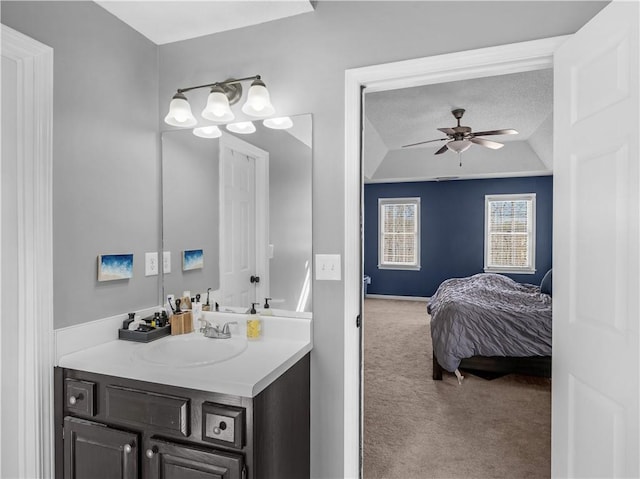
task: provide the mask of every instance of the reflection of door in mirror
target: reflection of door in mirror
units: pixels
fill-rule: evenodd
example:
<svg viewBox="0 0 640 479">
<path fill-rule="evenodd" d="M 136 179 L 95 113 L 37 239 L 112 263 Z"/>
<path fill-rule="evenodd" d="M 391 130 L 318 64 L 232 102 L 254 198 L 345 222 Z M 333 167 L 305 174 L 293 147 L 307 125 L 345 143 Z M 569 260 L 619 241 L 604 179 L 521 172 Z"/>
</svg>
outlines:
<svg viewBox="0 0 640 479">
<path fill-rule="evenodd" d="M 172 252 L 172 272 L 163 272 L 163 296 L 190 291 L 193 297 L 198 292 L 205 301 L 207 289 L 212 289 L 211 301 L 244 312 L 252 301 L 263 305 L 265 296 L 273 298 L 270 303 L 275 315 L 310 317 L 312 298 L 311 283 L 312 227 L 312 120 L 311 115 L 292 116 L 292 128 L 280 130 L 265 127 L 261 122 L 256 122 L 256 132 L 239 137 L 225 131 L 220 138 L 206 139 L 195 136 L 191 130 L 175 130 L 162 132 L 163 234 L 163 250 Z M 222 159 L 226 144 L 236 151 L 234 160 L 254 161 L 256 170 L 255 177 L 264 179 L 252 182 L 256 194 L 254 220 L 249 219 L 249 211 L 243 211 L 241 206 L 221 206 L 220 202 L 225 200 L 222 185 L 235 182 L 251 183 L 250 172 L 235 168 L 237 161 L 232 162 L 228 173 L 223 172 L 226 163 Z M 245 291 L 234 299 L 222 292 L 226 258 L 233 259 L 240 269 L 241 263 L 248 264 L 250 251 L 254 251 L 256 267 L 246 266 L 240 282 Z M 201 269 L 183 269 L 179 263 L 183 250 L 203 249 L 204 261 Z M 256 230 L 244 237 L 240 232 L 254 226 Z M 251 276 L 260 278 L 259 283 L 250 283 Z M 250 237 L 256 238 L 252 248 Z M 241 254 L 238 245 L 243 245 Z"/>
<path fill-rule="evenodd" d="M 221 228 L 220 233 L 220 289 L 218 297 L 221 304 L 227 306 L 231 305 L 249 307 L 252 302 L 260 302 L 260 299 L 269 295 L 269 280 L 267 259 L 269 194 L 268 187 L 268 169 L 269 153 L 231 135 L 224 135 L 220 141 L 220 198 L 219 211 Z"/>
</svg>

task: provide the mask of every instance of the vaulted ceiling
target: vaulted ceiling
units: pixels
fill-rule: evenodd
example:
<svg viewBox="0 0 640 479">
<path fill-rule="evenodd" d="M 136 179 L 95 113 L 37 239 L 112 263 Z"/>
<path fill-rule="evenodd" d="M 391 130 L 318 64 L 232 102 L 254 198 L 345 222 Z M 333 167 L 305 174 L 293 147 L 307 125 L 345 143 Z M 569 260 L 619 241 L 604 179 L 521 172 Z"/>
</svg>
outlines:
<svg viewBox="0 0 640 479">
<path fill-rule="evenodd" d="M 246 0 L 184 1 L 125 1 L 103 0 L 96 3 L 145 36 L 156 44 L 164 44 L 262 23 L 290 16 L 313 11 L 313 6 L 310 0 Z"/>
<path fill-rule="evenodd" d="M 540 70 L 365 94 L 364 176 L 366 182 L 385 182 L 464 178 L 523 176 L 551 174 L 553 162 L 553 70 Z M 520 134 L 485 137 L 505 144 L 504 148 L 493 150 L 475 144 L 460 155 L 452 151 L 434 155 L 447 141 L 437 141 L 407 148 L 401 146 L 423 141 L 446 138 L 437 128 L 454 127 L 457 123 L 450 111 L 460 107 L 466 110 L 460 123 L 477 131 L 504 129 L 516 129 Z"/>
</svg>

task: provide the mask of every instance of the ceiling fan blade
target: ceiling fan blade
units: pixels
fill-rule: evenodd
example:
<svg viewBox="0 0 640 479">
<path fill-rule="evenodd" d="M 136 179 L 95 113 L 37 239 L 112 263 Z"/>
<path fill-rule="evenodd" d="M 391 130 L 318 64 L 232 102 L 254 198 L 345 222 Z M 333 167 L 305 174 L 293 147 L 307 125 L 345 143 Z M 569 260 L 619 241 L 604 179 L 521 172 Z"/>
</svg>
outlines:
<svg viewBox="0 0 640 479">
<path fill-rule="evenodd" d="M 432 142 L 440 141 L 449 140 L 449 138 L 440 138 L 442 139 L 437 139 L 425 141 L 420 142 L 406 145 L 404 145 L 400 148 L 403 148 L 415 146 Z"/>
<path fill-rule="evenodd" d="M 441 154 L 447 151 L 448 149 L 447 145 L 445 144 L 444 146 L 437 151 L 436 150 L 435 155 Z"/>
<path fill-rule="evenodd" d="M 453 135 L 456 133 L 454 129 L 450 128 L 438 128 L 438 130 L 448 135 Z"/>
<path fill-rule="evenodd" d="M 499 135 L 507 135 L 518 134 L 518 131 L 514 129 L 503 129 L 499 130 L 494 130 L 478 132 L 474 132 L 473 135 L 477 137 L 478 136 Z"/>
<path fill-rule="evenodd" d="M 503 148 L 504 144 L 480 138 L 470 138 L 469 141 L 476 144 L 492 149 L 498 149 Z"/>
</svg>

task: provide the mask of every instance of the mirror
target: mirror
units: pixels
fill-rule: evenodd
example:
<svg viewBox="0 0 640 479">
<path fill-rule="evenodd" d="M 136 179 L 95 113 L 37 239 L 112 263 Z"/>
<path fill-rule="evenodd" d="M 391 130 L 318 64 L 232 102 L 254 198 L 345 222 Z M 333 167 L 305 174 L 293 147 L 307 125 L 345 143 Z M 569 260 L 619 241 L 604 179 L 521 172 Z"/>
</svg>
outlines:
<svg viewBox="0 0 640 479">
<path fill-rule="evenodd" d="M 311 317 L 312 211 L 312 123 L 311 114 L 291 117 L 294 126 L 285 130 L 267 128 L 259 121 L 254 121 L 256 132 L 246 135 L 234 134 L 221 127 L 222 138 L 210 139 L 197 137 L 189 130 L 175 130 L 162 132 L 162 172 L 163 250 L 170 253 L 170 271 L 163 271 L 163 299 L 170 293 L 180 298 L 184 291 L 201 294 L 201 301 L 205 303 L 207 289 L 211 288 L 210 303 L 218 302 L 222 311 L 246 312 L 252 302 L 258 302 L 260 310 L 267 296 L 274 314 L 297 317 Z"/>
</svg>

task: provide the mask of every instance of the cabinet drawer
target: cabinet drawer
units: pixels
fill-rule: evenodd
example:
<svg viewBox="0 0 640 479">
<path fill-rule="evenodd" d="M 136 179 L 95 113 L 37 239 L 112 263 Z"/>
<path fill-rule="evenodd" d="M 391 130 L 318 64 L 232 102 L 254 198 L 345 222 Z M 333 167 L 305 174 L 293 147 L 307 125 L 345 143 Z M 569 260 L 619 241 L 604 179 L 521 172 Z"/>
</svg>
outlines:
<svg viewBox="0 0 640 479">
<path fill-rule="evenodd" d="M 68 378 L 65 381 L 65 406 L 67 411 L 81 415 L 96 416 L 95 398 L 96 384 L 92 382 Z"/>
<path fill-rule="evenodd" d="M 106 387 L 106 416 L 107 420 L 123 421 L 130 424 L 151 427 L 156 430 L 158 429 L 188 437 L 190 433 L 189 402 L 188 398 L 172 396 L 153 392 L 110 385 Z"/>
<path fill-rule="evenodd" d="M 245 416 L 243 408 L 236 407 L 218 404 L 210 402 L 205 402 L 202 406 L 202 440 L 223 445 L 240 448 L 244 445 L 244 440 Z"/>
</svg>

